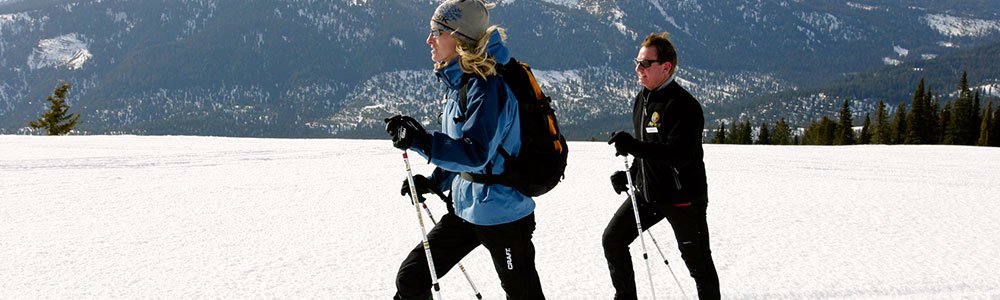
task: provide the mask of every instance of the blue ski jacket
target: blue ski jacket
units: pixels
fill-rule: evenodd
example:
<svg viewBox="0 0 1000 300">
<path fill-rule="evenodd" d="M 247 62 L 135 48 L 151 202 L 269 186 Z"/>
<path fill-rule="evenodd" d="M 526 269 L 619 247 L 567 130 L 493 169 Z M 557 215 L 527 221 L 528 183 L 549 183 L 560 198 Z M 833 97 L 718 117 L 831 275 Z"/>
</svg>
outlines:
<svg viewBox="0 0 1000 300">
<path fill-rule="evenodd" d="M 534 200 L 511 187 L 502 185 L 474 183 L 455 175 L 460 172 L 501 174 L 504 170 L 504 159 L 498 150 L 500 146 L 513 157 L 520 151 L 520 123 L 517 103 L 514 95 L 499 76 L 491 76 L 484 78 L 474 75 L 468 77 L 467 94 L 467 104 L 463 118 L 458 95 L 464 73 L 457 58 L 434 72 L 446 87 L 444 111 L 441 115 L 441 131 L 430 131 L 430 152 L 414 147 L 415 151 L 438 167 L 430 181 L 438 183 L 442 191 L 451 190 L 454 213 L 464 220 L 477 225 L 496 225 L 516 221 L 533 213 L 535 206 Z M 510 61 L 510 54 L 498 33 L 494 32 L 489 39 L 488 52 L 500 65 Z"/>
</svg>

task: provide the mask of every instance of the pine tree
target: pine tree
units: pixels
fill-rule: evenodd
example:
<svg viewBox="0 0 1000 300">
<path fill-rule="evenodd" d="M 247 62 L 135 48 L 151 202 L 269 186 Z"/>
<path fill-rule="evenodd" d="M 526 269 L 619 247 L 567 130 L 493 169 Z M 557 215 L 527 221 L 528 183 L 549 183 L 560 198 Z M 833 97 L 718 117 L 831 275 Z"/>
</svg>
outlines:
<svg viewBox="0 0 1000 300">
<path fill-rule="evenodd" d="M 803 134 L 801 141 L 802 145 L 833 145 L 836 134 L 839 124 L 832 121 L 828 116 L 823 116 L 820 120 L 812 123 L 808 126 Z"/>
<path fill-rule="evenodd" d="M 858 144 L 870 144 L 872 139 L 871 128 L 871 119 L 869 114 L 866 114 L 862 129 L 858 140 Z"/>
<path fill-rule="evenodd" d="M 980 135 L 980 130 L 981 130 L 980 126 L 982 121 L 981 108 L 979 90 L 977 89 L 974 94 L 973 101 L 973 117 L 972 124 L 974 124 L 973 128 L 972 137 L 977 140 Z"/>
<path fill-rule="evenodd" d="M 929 144 L 939 144 L 941 141 L 941 136 L 943 131 L 944 130 L 940 128 L 939 123 L 940 118 L 939 115 L 940 109 L 939 104 L 931 91 L 925 94 L 926 99 L 925 103 L 929 103 L 929 115 L 926 117 L 928 126 L 930 126 L 929 135 L 927 138 Z"/>
<path fill-rule="evenodd" d="M 856 143 L 853 128 L 853 122 L 849 99 L 845 99 L 839 114 L 839 121 L 836 128 L 835 138 L 834 139 L 833 144 L 838 145 L 852 145 Z"/>
<path fill-rule="evenodd" d="M 952 128 L 951 134 L 955 145 L 974 145 L 978 137 L 973 134 L 977 131 L 980 124 L 974 122 L 978 113 L 974 111 L 974 105 L 971 92 L 968 87 L 967 76 L 964 72 L 959 85 L 959 97 L 955 102 L 953 107 L 951 124 Z M 973 127 L 977 128 L 974 131 Z"/>
<path fill-rule="evenodd" d="M 44 112 L 42 117 L 29 123 L 29 126 L 35 129 L 45 128 L 47 135 L 65 135 L 72 131 L 78 122 L 79 114 L 69 114 L 68 111 L 69 108 L 65 100 L 67 94 L 71 87 L 70 83 L 62 82 L 55 88 L 53 96 L 48 96 L 47 101 L 51 103 L 48 111 Z"/>
<path fill-rule="evenodd" d="M 721 121 L 719 129 L 716 132 L 715 136 L 712 141 L 712 143 L 717 144 L 722 144 L 726 143 L 726 126 L 725 121 Z"/>
<path fill-rule="evenodd" d="M 821 125 L 820 123 L 822 138 L 821 136 L 822 145 L 834 145 L 834 141 L 836 138 L 839 124 L 832 119 L 827 117 L 821 118 Z"/>
<path fill-rule="evenodd" d="M 905 142 L 905 138 L 907 130 L 906 109 L 906 102 L 901 102 L 897 110 L 893 120 L 892 134 L 893 134 L 891 143 L 887 144 L 900 144 Z"/>
<path fill-rule="evenodd" d="M 969 88 L 968 81 L 967 72 L 963 71 L 958 87 L 958 91 L 960 92 L 960 97 L 970 96 L 971 98 L 971 91 Z"/>
<path fill-rule="evenodd" d="M 983 112 L 979 139 L 977 145 L 982 146 L 990 146 L 990 132 L 997 129 L 991 127 L 993 122 L 991 117 L 993 113 L 992 110 L 992 101 L 987 106 L 985 111 Z"/>
<path fill-rule="evenodd" d="M 935 143 L 930 140 L 931 132 L 929 108 L 929 102 L 925 95 L 925 84 L 922 78 L 913 97 L 910 113 L 907 116 L 907 129 L 904 144 L 931 144 Z"/>
<path fill-rule="evenodd" d="M 739 121 L 735 121 L 731 124 L 731 128 L 727 133 L 725 141 L 726 144 L 739 144 L 738 139 L 738 137 L 742 128 Z"/>
<path fill-rule="evenodd" d="M 749 119 L 746 119 L 740 126 L 740 130 L 738 138 L 738 144 L 747 145 L 753 144 L 752 131 L 752 126 Z"/>
<path fill-rule="evenodd" d="M 767 122 L 762 122 L 760 131 L 758 136 L 757 143 L 757 144 L 766 145 L 770 144 L 770 134 Z"/>
<path fill-rule="evenodd" d="M 990 128 L 991 128 L 988 146 L 1000 147 L 1000 104 L 997 108 L 993 113 L 991 117 L 992 120 Z"/>
<path fill-rule="evenodd" d="M 820 145 L 821 135 L 819 132 L 823 130 L 820 129 L 820 119 L 815 121 L 811 122 L 806 126 L 801 139 L 801 145 Z"/>
<path fill-rule="evenodd" d="M 873 136 L 872 141 L 873 144 L 891 144 L 891 129 L 890 124 L 886 110 L 886 105 L 884 101 L 880 100 L 877 107 L 876 114 L 876 121 L 875 128 L 872 135 Z"/>
<path fill-rule="evenodd" d="M 951 124 L 952 112 L 952 104 L 949 100 L 942 109 L 939 118 L 939 125 L 940 131 L 939 144 L 954 144 L 954 138 L 952 134 L 953 128 Z"/>
<path fill-rule="evenodd" d="M 792 143 L 791 138 L 791 130 L 784 118 L 779 119 L 774 128 L 773 133 L 771 136 L 771 144 L 776 145 L 788 145 Z"/>
</svg>

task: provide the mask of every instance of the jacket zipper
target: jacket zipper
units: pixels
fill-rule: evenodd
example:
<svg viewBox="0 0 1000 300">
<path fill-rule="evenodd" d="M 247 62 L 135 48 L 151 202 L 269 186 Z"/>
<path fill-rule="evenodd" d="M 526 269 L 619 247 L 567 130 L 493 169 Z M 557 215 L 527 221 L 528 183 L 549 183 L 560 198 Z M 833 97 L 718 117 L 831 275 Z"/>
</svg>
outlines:
<svg viewBox="0 0 1000 300">
<path fill-rule="evenodd" d="M 646 143 L 645 136 L 643 129 L 645 124 L 646 113 L 646 109 L 648 104 L 648 93 L 643 100 L 642 107 L 642 114 L 640 118 L 639 131 L 640 140 Z M 646 179 L 645 172 L 645 164 L 643 159 L 638 159 L 639 163 L 639 167 L 641 184 L 643 194 L 643 198 L 649 201 L 648 196 L 647 186 L 645 184 Z"/>
</svg>

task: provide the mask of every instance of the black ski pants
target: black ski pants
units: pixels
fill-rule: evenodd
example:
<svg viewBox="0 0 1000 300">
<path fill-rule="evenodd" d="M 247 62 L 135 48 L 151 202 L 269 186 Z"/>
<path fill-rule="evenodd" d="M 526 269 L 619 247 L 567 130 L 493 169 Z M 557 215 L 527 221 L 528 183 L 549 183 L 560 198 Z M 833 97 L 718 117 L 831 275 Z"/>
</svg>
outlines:
<svg viewBox="0 0 1000 300">
<path fill-rule="evenodd" d="M 464 257 L 481 244 L 489 251 L 495 268 L 508 299 L 544 299 L 535 265 L 535 250 L 531 240 L 535 227 L 534 213 L 519 220 L 509 223 L 491 226 L 482 226 L 469 223 L 449 212 L 440 221 L 427 235 L 435 268 L 439 278 L 447 273 Z M 393 299 L 418 299 L 422 300 L 430 298 L 432 283 L 425 253 L 422 245 L 418 244 L 409 254 L 401 265 L 396 278 L 397 292 Z"/>
<path fill-rule="evenodd" d="M 665 203 L 648 203 L 639 198 L 639 211 L 642 229 L 646 230 L 665 218 L 670 223 L 676 238 L 682 258 L 696 283 L 699 299 L 720 299 L 719 280 L 711 254 L 706 216 L 707 204 L 695 204 L 680 207 Z M 636 222 L 631 200 L 626 200 L 620 207 L 605 229 L 602 239 L 605 256 L 607 260 L 613 285 L 616 290 L 615 299 L 637 299 L 635 274 L 628 246 L 637 238 Z"/>
</svg>

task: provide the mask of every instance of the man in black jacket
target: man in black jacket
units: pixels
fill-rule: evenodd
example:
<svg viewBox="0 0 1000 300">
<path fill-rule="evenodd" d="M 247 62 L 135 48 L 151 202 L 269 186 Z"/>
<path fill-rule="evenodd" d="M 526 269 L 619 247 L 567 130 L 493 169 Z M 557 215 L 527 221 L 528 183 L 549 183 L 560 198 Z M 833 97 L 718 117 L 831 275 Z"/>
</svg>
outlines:
<svg viewBox="0 0 1000 300">
<path fill-rule="evenodd" d="M 630 170 L 634 182 L 642 230 L 646 230 L 665 218 L 673 229 L 683 259 L 696 283 L 700 299 L 720 299 L 719 281 L 711 254 L 706 216 L 707 202 L 707 184 L 702 145 L 704 118 L 701 104 L 673 79 L 677 61 L 677 54 L 667 33 L 650 34 L 643 42 L 636 59 L 636 72 L 643 89 L 635 98 L 633 112 L 634 132 L 638 139 L 625 132 L 616 132 L 609 142 L 616 148 L 617 155 L 633 154 L 634 160 Z M 631 200 L 626 200 L 608 224 L 603 235 L 603 247 L 616 293 L 615 299 L 637 299 L 634 271 L 628 247 L 638 236 Z M 629 188 L 624 170 L 611 175 L 612 186 L 619 194 Z"/>
</svg>

